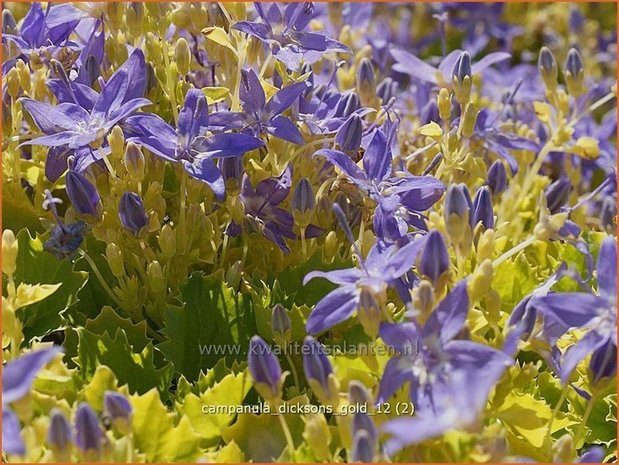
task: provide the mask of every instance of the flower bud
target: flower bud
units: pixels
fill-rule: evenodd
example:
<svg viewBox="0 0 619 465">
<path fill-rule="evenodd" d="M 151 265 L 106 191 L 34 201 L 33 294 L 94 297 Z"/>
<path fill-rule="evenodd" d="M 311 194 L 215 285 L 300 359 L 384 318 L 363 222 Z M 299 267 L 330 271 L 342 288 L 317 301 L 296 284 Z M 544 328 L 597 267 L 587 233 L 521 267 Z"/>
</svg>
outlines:
<svg viewBox="0 0 619 465">
<path fill-rule="evenodd" d="M 73 440 L 73 435 L 70 423 L 65 416 L 60 410 L 53 408 L 50 413 L 50 424 L 47 437 L 47 442 L 56 462 L 70 462 L 72 444 Z"/>
<path fill-rule="evenodd" d="M 372 292 L 368 288 L 363 288 L 359 297 L 358 314 L 359 320 L 366 334 L 374 339 L 377 337 L 380 324 L 382 320 L 382 313 L 380 305 L 375 298 Z"/>
<path fill-rule="evenodd" d="M 551 214 L 559 213 L 562 207 L 566 204 L 569 199 L 572 186 L 570 179 L 566 177 L 560 177 L 548 187 L 545 191 L 548 209 Z"/>
<path fill-rule="evenodd" d="M 7 73 L 5 79 L 6 84 L 7 82 L 7 87 L 8 93 L 14 100 L 18 98 L 20 93 L 21 89 L 18 70 L 15 68 L 11 68 Z"/>
<path fill-rule="evenodd" d="M 253 336 L 250 341 L 248 357 L 248 365 L 250 373 L 254 381 L 256 390 L 266 400 L 275 404 L 279 403 L 282 393 L 283 378 L 281 368 L 279 362 L 272 352 L 270 348 L 263 339 L 258 336 Z"/>
<path fill-rule="evenodd" d="M 113 127 L 108 137 L 108 141 L 112 155 L 116 157 L 121 158 L 124 152 L 125 140 L 124 133 L 119 125 Z"/>
<path fill-rule="evenodd" d="M 167 288 L 167 282 L 165 277 L 160 263 L 156 260 L 149 263 L 147 267 L 147 277 L 148 283 L 153 292 L 158 293 L 164 293 Z"/>
<path fill-rule="evenodd" d="M 493 277 L 493 273 L 494 269 L 492 263 L 489 259 L 485 259 L 474 271 L 468 283 L 468 291 L 471 303 L 482 299 L 488 291 L 490 289 Z"/>
<path fill-rule="evenodd" d="M 494 256 L 495 240 L 495 233 L 494 229 L 486 229 L 480 236 L 477 242 L 477 256 L 476 258 L 478 262 L 482 261 L 486 259 L 490 259 Z"/>
<path fill-rule="evenodd" d="M 14 17 L 11 11 L 7 9 L 3 9 L 2 14 L 2 34 L 15 34 L 18 32 L 16 22 Z"/>
<path fill-rule="evenodd" d="M 175 255 L 176 251 L 176 236 L 174 231 L 171 225 L 165 224 L 162 228 L 157 239 L 161 251 L 164 258 L 169 259 Z"/>
<path fill-rule="evenodd" d="M 118 278 L 123 276 L 126 274 L 123 260 L 122 251 L 118 245 L 114 243 L 108 243 L 106 247 L 106 258 L 113 275 Z"/>
<path fill-rule="evenodd" d="M 281 347 L 285 347 L 291 339 L 291 333 L 292 327 L 290 318 L 287 311 L 284 306 L 278 303 L 273 307 L 272 311 L 271 322 L 273 337 L 277 344 Z"/>
<path fill-rule="evenodd" d="M 232 195 L 238 193 L 241 187 L 241 182 L 243 175 L 244 169 L 242 157 L 232 157 L 230 158 L 222 158 L 218 160 L 218 166 L 226 185 L 226 192 Z"/>
<path fill-rule="evenodd" d="M 313 392 L 322 403 L 336 407 L 339 403 L 339 382 L 333 373 L 331 364 L 326 355 L 324 348 L 316 339 L 311 336 L 307 336 L 304 341 L 303 348 L 303 363 L 305 375 L 309 385 Z"/>
<path fill-rule="evenodd" d="M 177 40 L 175 47 L 175 60 L 177 64 L 180 74 L 184 75 L 188 74 L 191 68 L 191 62 L 192 56 L 191 51 L 189 45 L 185 39 L 181 37 L 181 38 Z"/>
<path fill-rule="evenodd" d="M 370 406 L 373 405 L 373 400 L 371 395 L 366 386 L 357 380 L 353 380 L 349 382 L 348 400 L 352 404 L 362 405 L 366 405 Z"/>
<path fill-rule="evenodd" d="M 84 456 L 84 461 L 96 461 L 100 460 L 101 453 L 103 445 L 103 431 L 97 416 L 90 406 L 86 403 L 81 403 L 78 407 L 75 420 L 76 438 L 76 444 L 78 448 Z"/>
<path fill-rule="evenodd" d="M 329 448 L 332 439 L 328 424 L 324 415 L 322 414 L 312 414 L 304 418 L 305 426 L 303 434 L 302 433 L 303 438 L 312 451 L 316 459 L 323 461 L 328 460 L 331 454 Z"/>
<path fill-rule="evenodd" d="M 122 394 L 112 391 L 106 391 L 104 394 L 104 415 L 111 420 L 112 424 L 116 427 L 121 434 L 128 434 L 131 430 L 132 425 L 131 424 L 133 412 L 132 407 L 128 399 Z"/>
<path fill-rule="evenodd" d="M 129 142 L 126 147 L 124 156 L 125 166 L 129 175 L 137 182 L 141 182 L 144 180 L 145 170 L 145 159 L 140 147 L 133 142 Z"/>
<path fill-rule="evenodd" d="M 353 436 L 353 443 L 350 460 L 351 463 L 372 463 L 374 459 L 376 445 L 374 440 L 366 430 L 362 430 Z"/>
<path fill-rule="evenodd" d="M 475 105 L 470 102 L 466 107 L 462 119 L 461 133 L 463 137 L 467 138 L 471 137 L 474 133 L 477 117 L 479 113 Z"/>
<path fill-rule="evenodd" d="M 335 141 L 343 152 L 352 152 L 356 153 L 360 148 L 363 132 L 363 126 L 361 117 L 357 114 L 353 113 L 338 130 L 335 137 Z"/>
<path fill-rule="evenodd" d="M 437 106 L 439 111 L 439 115 L 442 120 L 445 121 L 449 120 L 451 113 L 452 102 L 452 98 L 451 94 L 447 88 L 441 88 L 438 94 L 437 99 Z"/>
<path fill-rule="evenodd" d="M 69 170 L 66 176 L 66 191 L 74 209 L 78 214 L 91 216 L 95 218 L 99 218 L 101 211 L 101 200 L 96 188 L 84 176 L 73 170 Z"/>
<path fill-rule="evenodd" d="M 576 454 L 576 451 L 573 438 L 569 433 L 563 435 L 552 444 L 553 462 L 558 463 L 563 463 L 572 462 L 573 458 Z"/>
<path fill-rule="evenodd" d="M 363 412 L 357 412 L 354 414 L 352 426 L 353 432 L 353 436 L 356 436 L 360 431 L 364 431 L 368 433 L 371 438 L 375 441 L 378 436 L 376 428 L 372 420 L 368 414 Z"/>
<path fill-rule="evenodd" d="M 136 236 L 140 233 L 141 230 L 147 226 L 148 222 L 148 218 L 146 214 L 142 200 L 139 195 L 133 192 L 125 192 L 122 196 L 119 205 L 119 215 L 122 225 Z"/>
<path fill-rule="evenodd" d="M 376 93 L 381 100 L 384 105 L 397 95 L 398 88 L 398 84 L 390 77 L 385 77 L 377 86 Z"/>
<path fill-rule="evenodd" d="M 471 58 L 468 52 L 464 51 L 459 56 L 454 66 L 453 73 L 453 84 L 455 97 L 461 105 L 466 105 L 470 99 L 472 80 L 472 71 Z"/>
<path fill-rule="evenodd" d="M 483 185 L 477 192 L 474 199 L 471 212 L 470 223 L 471 228 L 475 228 L 480 222 L 485 229 L 494 229 L 494 216 L 491 191 L 489 187 Z"/>
<path fill-rule="evenodd" d="M 465 184 L 457 184 L 453 185 L 450 185 L 447 191 L 445 202 L 445 210 L 446 218 L 452 215 L 456 215 L 460 218 L 468 217 L 468 214 L 472 206 L 472 203 L 468 191 L 468 189 Z"/>
<path fill-rule="evenodd" d="M 569 94 L 574 97 L 577 97 L 585 93 L 584 82 L 584 69 L 582 59 L 580 53 L 575 48 L 571 48 L 568 53 L 564 69 L 564 75 L 565 81 Z"/>
<path fill-rule="evenodd" d="M 362 106 L 370 106 L 375 97 L 375 76 L 371 61 L 367 58 L 362 58 L 357 67 L 356 80 L 356 87 Z"/>
<path fill-rule="evenodd" d="M 360 108 L 360 101 L 358 96 L 353 92 L 349 92 L 341 97 L 335 109 L 334 114 L 335 117 L 347 117 Z"/>
<path fill-rule="evenodd" d="M 558 67 L 554 56 L 550 49 L 544 46 L 541 50 L 538 61 L 538 69 L 546 87 L 550 91 L 556 89 L 558 77 Z"/>
<path fill-rule="evenodd" d="M 465 227 L 468 227 L 470 211 L 472 204 L 466 185 L 462 184 L 450 185 L 447 191 L 444 206 L 444 218 L 447 231 L 449 236 L 454 242 L 458 242 L 463 238 L 465 231 Z"/>
<path fill-rule="evenodd" d="M 422 280 L 419 284 L 413 291 L 413 307 L 415 312 L 415 316 L 421 321 L 425 321 L 432 311 L 434 307 L 434 297 L 435 299 L 434 285 L 430 282 L 426 280 Z"/>
<path fill-rule="evenodd" d="M 304 177 L 300 181 L 295 190 L 293 194 L 292 201 L 292 208 L 300 213 L 304 213 L 308 211 L 313 210 L 315 206 L 315 197 L 312 188 L 311 184 L 308 179 Z"/>
<path fill-rule="evenodd" d="M 12 230 L 8 229 L 3 231 L 2 238 L 2 271 L 9 276 L 12 276 L 16 270 L 16 262 L 18 251 L 18 242 Z"/>
<path fill-rule="evenodd" d="M 499 160 L 494 161 L 488 171 L 487 180 L 487 184 L 495 195 L 501 193 L 506 189 L 507 185 L 507 174 L 506 169 L 504 163 Z"/>
<path fill-rule="evenodd" d="M 423 275 L 427 277 L 436 285 L 441 275 L 449 270 L 450 264 L 449 254 L 442 235 L 439 231 L 435 230 L 428 234 L 424 248 L 421 254 L 419 265 L 419 270 Z"/>
<path fill-rule="evenodd" d="M 30 92 L 31 86 L 31 71 L 21 59 L 16 61 L 16 67 L 18 71 L 19 80 L 21 88 L 25 90 L 26 92 Z"/>
<path fill-rule="evenodd" d="M 243 269 L 243 263 L 241 260 L 237 260 L 229 267 L 225 274 L 225 283 L 231 288 L 237 290 L 239 289 L 242 277 Z"/>
<path fill-rule="evenodd" d="M 323 258 L 325 262 L 330 263 L 334 260 L 338 251 L 339 247 L 339 243 L 337 237 L 337 233 L 332 230 L 327 233 L 323 250 Z"/>
</svg>

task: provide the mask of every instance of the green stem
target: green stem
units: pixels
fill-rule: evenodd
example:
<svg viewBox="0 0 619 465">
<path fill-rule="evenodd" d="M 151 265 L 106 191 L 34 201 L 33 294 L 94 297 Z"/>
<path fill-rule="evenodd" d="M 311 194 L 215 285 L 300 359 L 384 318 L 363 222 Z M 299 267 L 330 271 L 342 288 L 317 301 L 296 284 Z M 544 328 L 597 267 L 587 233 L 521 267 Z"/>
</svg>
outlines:
<svg viewBox="0 0 619 465">
<path fill-rule="evenodd" d="M 547 433 L 547 437 L 550 445 L 550 441 L 552 433 L 552 428 L 554 421 L 566 398 L 569 387 L 569 383 L 565 383 L 561 392 L 560 397 L 554 409 L 553 409 L 551 417 L 549 421 Z"/>
<path fill-rule="evenodd" d="M 120 301 L 106 282 L 95 263 L 92 259 L 85 251 L 81 250 L 80 253 L 82 257 L 84 257 L 97 277 L 105 291 L 116 304 L 118 307 L 123 308 Z"/>
<path fill-rule="evenodd" d="M 294 444 L 290 430 L 282 413 L 277 415 L 282 429 L 284 433 L 289 451 L 289 456 L 290 462 L 294 463 L 294 453 L 295 449 Z"/>
<path fill-rule="evenodd" d="M 587 423 L 590 415 L 594 406 L 596 397 L 594 393 L 589 400 L 586 407 L 582 420 L 577 431 L 575 435 L 574 442 L 575 446 L 578 447 L 578 444 L 583 435 Z"/>
<path fill-rule="evenodd" d="M 527 239 L 506 252 L 492 262 L 493 267 L 496 267 L 513 256 L 526 248 L 533 243 L 538 239 L 534 236 L 532 236 Z"/>
<path fill-rule="evenodd" d="M 296 387 L 300 390 L 300 387 L 298 375 L 295 366 L 291 357 L 287 350 L 285 350 L 285 356 L 288 363 L 290 367 L 294 382 Z"/>
</svg>

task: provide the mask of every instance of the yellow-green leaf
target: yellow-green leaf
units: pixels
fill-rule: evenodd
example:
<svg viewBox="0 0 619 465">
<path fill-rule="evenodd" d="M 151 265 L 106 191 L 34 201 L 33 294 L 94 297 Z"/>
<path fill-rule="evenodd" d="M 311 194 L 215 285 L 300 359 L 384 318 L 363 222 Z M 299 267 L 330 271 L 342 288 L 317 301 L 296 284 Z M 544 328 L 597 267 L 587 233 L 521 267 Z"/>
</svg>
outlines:
<svg viewBox="0 0 619 465">
<path fill-rule="evenodd" d="M 201 89 L 206 98 L 209 105 L 220 102 L 224 100 L 229 97 L 230 93 L 229 89 L 224 87 L 206 87 Z"/>
<path fill-rule="evenodd" d="M 237 56 L 237 51 L 232 44 L 228 35 L 224 29 L 220 27 L 209 27 L 202 30 L 202 32 L 205 36 L 208 39 L 231 50 Z"/>
<path fill-rule="evenodd" d="M 14 308 L 17 309 L 36 303 L 46 298 L 54 293 L 63 283 L 51 284 L 32 284 L 22 283 L 17 287 L 16 296 L 14 303 Z"/>
<path fill-rule="evenodd" d="M 435 122 L 431 122 L 419 128 L 418 131 L 421 135 L 435 139 L 442 137 L 442 130 L 440 126 Z"/>
</svg>

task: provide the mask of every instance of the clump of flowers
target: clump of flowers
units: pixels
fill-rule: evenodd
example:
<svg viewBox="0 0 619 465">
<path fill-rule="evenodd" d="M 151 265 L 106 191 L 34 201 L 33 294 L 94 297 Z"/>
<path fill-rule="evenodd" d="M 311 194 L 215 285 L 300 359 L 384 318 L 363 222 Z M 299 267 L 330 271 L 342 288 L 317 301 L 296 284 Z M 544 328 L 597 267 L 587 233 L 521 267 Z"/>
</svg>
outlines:
<svg viewBox="0 0 619 465">
<path fill-rule="evenodd" d="M 612 5 L 531 4 L 233 3 L 4 3 L 2 16 L 3 194 L 2 198 L 3 460 L 9 462 L 517 462 L 616 462 L 617 293 L 616 192 L 616 8 Z"/>
</svg>

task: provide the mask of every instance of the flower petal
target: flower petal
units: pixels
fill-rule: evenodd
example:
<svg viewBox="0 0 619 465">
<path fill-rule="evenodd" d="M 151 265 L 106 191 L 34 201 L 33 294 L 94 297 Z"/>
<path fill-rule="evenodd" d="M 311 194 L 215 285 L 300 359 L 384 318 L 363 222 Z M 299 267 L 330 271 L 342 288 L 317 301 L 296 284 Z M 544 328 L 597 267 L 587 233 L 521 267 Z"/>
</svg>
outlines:
<svg viewBox="0 0 619 465">
<path fill-rule="evenodd" d="M 309 334 L 315 335 L 324 331 L 348 319 L 354 312 L 357 306 L 358 300 L 358 296 L 354 286 L 346 286 L 337 289 L 331 292 L 318 302 L 309 317 L 306 324 L 306 329 Z"/>
<path fill-rule="evenodd" d="M 58 355 L 62 352 L 61 348 L 57 346 L 47 348 L 31 352 L 16 359 L 6 365 L 3 370 L 2 377 L 3 392 L 2 399 L 3 405 L 7 405 L 20 399 L 29 393 L 33 382 L 38 372 Z"/>
</svg>

